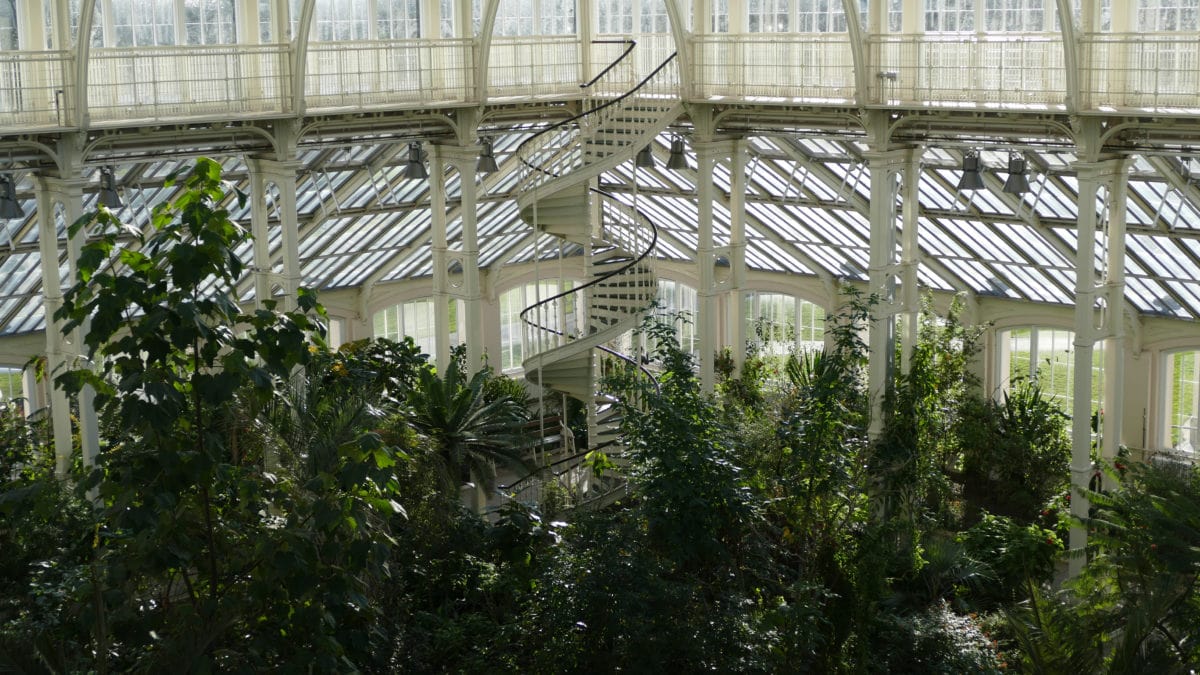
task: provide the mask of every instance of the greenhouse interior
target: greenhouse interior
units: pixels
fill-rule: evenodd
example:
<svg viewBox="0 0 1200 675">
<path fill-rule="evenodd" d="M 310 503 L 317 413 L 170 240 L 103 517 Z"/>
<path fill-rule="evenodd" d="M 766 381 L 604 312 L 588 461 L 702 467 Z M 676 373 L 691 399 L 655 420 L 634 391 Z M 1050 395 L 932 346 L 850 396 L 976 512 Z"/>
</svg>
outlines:
<svg viewBox="0 0 1200 675">
<path fill-rule="evenodd" d="M 0 0 L 0 594 L 0 672 L 347 672 L 1196 673 L 1200 663 L 1200 238 L 1200 0 Z"/>
</svg>

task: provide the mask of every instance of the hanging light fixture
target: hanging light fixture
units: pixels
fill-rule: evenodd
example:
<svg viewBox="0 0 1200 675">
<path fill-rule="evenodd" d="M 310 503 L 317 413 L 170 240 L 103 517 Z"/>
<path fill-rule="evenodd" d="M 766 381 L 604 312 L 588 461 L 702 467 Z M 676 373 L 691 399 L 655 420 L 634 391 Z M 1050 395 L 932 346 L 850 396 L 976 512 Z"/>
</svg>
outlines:
<svg viewBox="0 0 1200 675">
<path fill-rule="evenodd" d="M 981 172 L 980 159 L 976 152 L 972 150 L 964 154 L 963 163 L 962 175 L 957 186 L 958 190 L 978 190 L 984 188 Z"/>
<path fill-rule="evenodd" d="M 1010 153 L 1008 167 L 1009 175 L 1003 187 L 1004 192 L 1016 195 L 1020 195 L 1030 190 L 1030 185 L 1026 175 L 1026 160 L 1020 153 Z"/>
<path fill-rule="evenodd" d="M 419 142 L 411 142 L 409 145 L 409 154 L 404 174 L 405 179 L 416 180 L 425 179 L 428 177 L 428 173 L 422 161 L 422 157 L 423 153 Z"/>
<path fill-rule="evenodd" d="M 124 205 L 116 189 L 116 185 L 113 170 L 109 167 L 102 167 L 100 170 L 100 184 L 98 196 L 98 200 L 100 204 L 110 209 L 118 209 L 123 207 Z"/>
<path fill-rule="evenodd" d="M 24 218 L 26 214 L 20 204 L 16 197 L 15 186 L 14 182 L 11 176 L 6 173 L 0 176 L 0 219 L 15 219 Z"/>
<path fill-rule="evenodd" d="M 652 145 L 648 144 L 641 150 L 638 153 L 635 160 L 635 166 L 639 168 L 655 168 L 655 161 L 652 150 Z"/>
<path fill-rule="evenodd" d="M 477 165 L 477 172 L 487 174 L 493 173 L 499 170 L 494 154 L 493 144 L 490 139 L 485 139 L 481 141 L 481 150 Z"/>
<path fill-rule="evenodd" d="M 666 166 L 668 169 L 675 170 L 687 169 L 688 165 L 686 157 L 684 141 L 683 137 L 677 135 L 672 139 L 669 157 Z"/>
</svg>

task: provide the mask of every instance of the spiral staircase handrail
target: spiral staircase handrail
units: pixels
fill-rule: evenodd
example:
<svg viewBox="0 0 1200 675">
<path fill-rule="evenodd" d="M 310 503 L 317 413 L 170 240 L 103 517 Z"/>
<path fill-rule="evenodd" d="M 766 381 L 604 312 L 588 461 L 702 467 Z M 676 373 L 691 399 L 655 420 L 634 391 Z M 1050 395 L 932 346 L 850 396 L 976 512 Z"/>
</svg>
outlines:
<svg viewBox="0 0 1200 675">
<path fill-rule="evenodd" d="M 675 60 L 678 52 L 674 52 L 634 87 L 620 96 L 608 100 L 587 110 L 555 123 L 540 130 L 520 143 L 515 151 L 515 155 L 531 176 L 543 176 L 548 180 L 560 177 L 564 174 L 533 163 L 531 155 L 544 146 L 533 147 L 534 142 L 544 142 L 553 132 L 578 123 L 582 119 L 598 116 L 602 112 L 609 108 L 617 105 L 636 95 L 644 89 L 665 69 Z M 625 58 L 633 50 L 628 50 L 605 70 L 612 70 L 615 65 Z M 527 190 L 535 188 L 543 182 L 538 182 L 528 185 L 522 185 L 521 189 Z M 576 149 L 568 143 L 564 149 L 569 153 Z M 533 179 L 527 178 L 521 182 L 530 181 Z"/>
<path fill-rule="evenodd" d="M 519 315 L 520 320 L 532 329 L 563 337 L 567 337 L 564 331 L 539 324 L 530 318 L 529 314 L 567 296 L 580 293 L 591 287 L 600 285 L 641 265 L 656 248 L 659 235 L 658 228 L 648 216 L 635 207 L 629 207 L 641 221 L 643 227 L 648 227 L 651 234 L 649 243 L 640 254 L 617 269 L 591 280 L 584 284 L 555 294 L 523 309 Z M 597 345 L 598 349 L 638 367 L 657 387 L 658 383 L 652 372 L 635 359 L 602 345 Z M 591 187 L 591 191 L 616 201 L 616 196 L 609 192 Z"/>
<path fill-rule="evenodd" d="M 588 450 L 567 456 L 537 469 L 521 477 L 506 485 L 496 485 L 497 490 L 513 491 L 523 484 L 547 472 L 551 473 L 556 477 L 560 476 L 577 466 L 592 452 Z M 565 467 L 558 468 L 564 464 L 569 464 Z"/>
<path fill-rule="evenodd" d="M 589 411 L 589 450 L 565 457 L 500 487 L 508 500 L 540 500 L 542 488 L 554 481 L 587 494 L 599 489 L 609 495 L 624 494 L 625 486 L 611 487 L 611 481 L 580 470 L 588 454 L 613 443 L 614 426 L 621 413 L 614 398 L 596 390 L 594 349 L 637 368 L 658 390 L 659 382 L 645 364 L 604 344 L 634 327 L 655 303 L 657 282 L 651 263 L 661 235 L 656 223 L 634 203 L 627 203 L 616 195 L 588 184 L 603 173 L 632 158 L 635 150 L 646 145 L 680 113 L 682 103 L 667 88 L 678 72 L 668 69 L 678 57 L 674 52 L 629 90 L 595 105 L 585 102 L 588 110 L 543 128 L 523 141 L 515 152 L 522 169 L 517 198 L 522 217 L 542 231 L 579 244 L 596 246 L 588 265 L 590 279 L 573 288 L 557 292 L 526 307 L 518 314 L 526 334 L 525 376 L 533 382 L 597 404 L 594 421 Z M 567 297 L 580 298 L 575 307 L 586 308 L 584 323 L 570 329 L 562 324 L 562 302 Z M 589 85 L 612 78 L 618 64 L 628 61 L 634 42 Z M 588 195 L 596 195 L 603 213 L 598 231 L 593 227 Z M 614 85 L 630 81 L 611 79 Z"/>
<path fill-rule="evenodd" d="M 629 56 L 637 44 L 636 40 L 629 39 L 623 40 L 592 40 L 590 44 L 626 44 L 627 46 L 623 53 L 602 70 L 597 75 L 587 82 L 579 85 L 583 90 L 591 87 L 607 75 L 621 63 L 625 58 Z"/>
<path fill-rule="evenodd" d="M 596 278 L 582 285 L 562 291 L 525 308 L 520 312 L 519 317 L 525 324 L 533 328 L 564 336 L 564 332 L 559 330 L 538 324 L 529 318 L 527 314 L 562 298 L 579 292 L 602 283 L 624 273 L 643 262 L 654 250 L 657 245 L 659 234 L 658 228 L 651 219 L 634 206 L 634 211 L 641 220 L 644 227 L 648 227 L 651 233 L 649 244 L 637 257 L 624 264 L 619 268 Z M 616 196 L 609 192 L 594 188 L 589 188 L 593 192 L 615 200 Z"/>
</svg>

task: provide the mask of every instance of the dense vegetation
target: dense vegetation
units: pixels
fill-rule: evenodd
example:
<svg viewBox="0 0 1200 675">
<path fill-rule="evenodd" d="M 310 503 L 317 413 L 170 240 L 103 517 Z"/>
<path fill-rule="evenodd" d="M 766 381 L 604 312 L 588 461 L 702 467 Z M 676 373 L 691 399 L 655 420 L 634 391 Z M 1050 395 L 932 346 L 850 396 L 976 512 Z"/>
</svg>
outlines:
<svg viewBox="0 0 1200 675">
<path fill-rule="evenodd" d="M 1184 672 L 1200 664 L 1195 626 L 1200 624 L 1200 475 L 1192 468 L 1134 467 L 1116 492 L 1093 495 L 1095 548 L 1087 575 L 1062 591 L 1050 587 L 1067 527 L 1065 419 L 1029 383 L 998 404 L 979 398 L 970 375 L 976 335 L 955 318 L 925 320 L 907 373 L 887 394 L 885 433 L 869 440 L 861 331 L 873 304 L 855 295 L 829 325 L 830 348 L 777 361 L 751 353 L 740 377 L 728 369 L 716 395 L 705 394 L 667 324 L 646 323 L 656 381 L 633 368 L 611 374 L 605 386 L 621 394 L 631 496 L 602 509 L 544 519 L 538 508 L 510 502 L 488 521 L 463 508 L 462 482 L 491 485 L 495 465 L 522 466 L 532 409 L 520 384 L 457 360 L 444 374 L 436 372 L 411 342 L 361 341 L 331 352 L 321 340 L 322 309 L 310 294 L 246 313 L 233 299 L 245 235 L 219 206 L 226 197 L 215 163 L 203 161 L 182 179 L 189 189 L 180 201 L 160 207 L 137 247 L 116 247 L 121 225 L 105 210 L 75 225 L 93 233 L 60 316 L 72 325 L 86 322 L 97 369 L 55 374 L 68 391 L 95 386 L 105 442 L 99 468 L 56 480 L 45 423 L 0 413 L 0 672 L 262 672 L 876 672 L 885 673 L 1048 672 Z M 546 507 L 561 511 L 565 496 L 548 490 Z"/>
</svg>

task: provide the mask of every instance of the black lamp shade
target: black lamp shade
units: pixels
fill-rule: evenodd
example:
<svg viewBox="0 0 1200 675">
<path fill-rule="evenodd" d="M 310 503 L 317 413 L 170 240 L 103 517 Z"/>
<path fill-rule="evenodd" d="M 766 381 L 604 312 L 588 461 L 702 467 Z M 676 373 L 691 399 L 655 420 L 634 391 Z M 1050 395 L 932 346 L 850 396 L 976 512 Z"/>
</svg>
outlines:
<svg viewBox="0 0 1200 675">
<path fill-rule="evenodd" d="M 675 137 L 672 141 L 668 160 L 666 165 L 668 169 L 675 170 L 687 169 L 688 165 L 686 157 L 683 138 L 679 137 Z"/>
<path fill-rule="evenodd" d="M 978 190 L 984 188 L 980 167 L 980 161 L 978 155 L 970 154 L 963 158 L 963 172 L 957 187 L 960 190 Z"/>
<path fill-rule="evenodd" d="M 489 174 L 498 171 L 499 167 L 494 156 L 493 143 L 489 140 L 484 140 L 482 144 L 481 150 L 477 165 L 477 173 Z"/>
<path fill-rule="evenodd" d="M 420 143 L 414 142 L 409 144 L 409 155 L 405 170 L 405 178 L 411 180 L 427 179 L 428 173 L 422 161 L 422 152 Z"/>
<path fill-rule="evenodd" d="M 99 203 L 110 209 L 118 209 L 123 207 L 124 205 L 116 189 L 114 176 L 112 170 L 108 168 L 102 168 L 100 174 L 100 185 L 98 199 Z"/>
<path fill-rule="evenodd" d="M 1019 195 L 1029 191 L 1030 185 L 1025 174 L 1026 172 L 1026 160 L 1022 157 L 1018 155 L 1012 155 L 1009 160 L 1009 175 L 1003 187 L 1003 191 L 1007 193 Z"/>
<path fill-rule="evenodd" d="M 654 168 L 655 162 L 651 145 L 646 145 L 643 149 L 638 152 L 635 161 L 635 166 L 639 168 Z"/>
<path fill-rule="evenodd" d="M 0 177 L 0 219 L 15 219 L 24 218 L 26 214 L 20 204 L 16 197 L 15 186 L 11 177 L 6 174 Z"/>
</svg>

